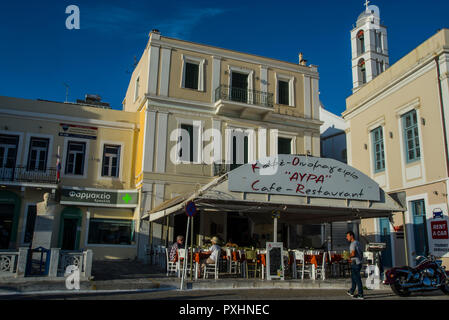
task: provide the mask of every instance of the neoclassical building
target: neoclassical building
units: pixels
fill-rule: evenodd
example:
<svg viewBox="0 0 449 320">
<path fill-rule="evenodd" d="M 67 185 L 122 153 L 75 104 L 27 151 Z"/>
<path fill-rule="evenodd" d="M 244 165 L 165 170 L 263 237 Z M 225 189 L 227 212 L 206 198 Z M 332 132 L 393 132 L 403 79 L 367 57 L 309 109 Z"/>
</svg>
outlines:
<svg viewBox="0 0 449 320">
<path fill-rule="evenodd" d="M 416 256 L 430 253 L 442 258 L 447 266 L 449 258 L 449 243 L 447 231 L 448 215 L 448 176 L 449 170 L 447 136 L 449 97 L 449 30 L 445 29 L 439 31 L 397 62 L 389 67 L 385 26 L 376 26 L 370 22 L 380 19 L 376 12 L 368 10 L 359 16 L 356 29 L 352 30 L 353 70 L 354 92 L 346 101 L 346 109 L 343 115 L 348 127 L 346 132 L 348 151 L 348 164 L 357 168 L 375 180 L 388 194 L 398 194 L 407 210 L 404 214 L 396 214 L 391 222 L 386 219 L 374 219 L 363 221 L 361 227 L 361 234 L 372 241 L 387 242 L 387 249 L 383 254 L 385 266 L 399 265 L 406 263 L 413 265 Z"/>
<path fill-rule="evenodd" d="M 319 156 L 320 152 L 319 74 L 315 66 L 306 64 L 301 55 L 297 64 L 162 36 L 156 29 L 150 33 L 148 43 L 132 75 L 123 105 L 126 112 L 137 112 L 141 129 L 137 138 L 140 151 L 135 167 L 135 182 L 141 193 L 142 204 L 141 211 L 142 215 L 168 201 L 205 185 L 218 176 L 239 166 L 265 156 L 280 154 L 304 154 Z M 261 226 L 256 227 L 251 221 L 236 214 L 204 215 L 195 220 L 195 229 L 203 236 L 217 235 L 225 239 L 231 238 L 243 244 L 248 242 L 249 235 L 270 233 Z M 185 233 L 185 214 L 156 221 L 150 226 L 143 223 L 141 233 L 150 233 L 154 244 L 171 242 L 176 234 Z"/>
</svg>

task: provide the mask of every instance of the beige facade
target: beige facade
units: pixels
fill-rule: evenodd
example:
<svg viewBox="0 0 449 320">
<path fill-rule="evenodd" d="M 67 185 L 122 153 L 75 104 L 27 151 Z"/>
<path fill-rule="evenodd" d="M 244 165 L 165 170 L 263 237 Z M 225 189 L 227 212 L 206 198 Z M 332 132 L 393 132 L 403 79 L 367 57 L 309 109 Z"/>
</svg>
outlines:
<svg viewBox="0 0 449 320">
<path fill-rule="evenodd" d="M 347 123 L 348 164 L 362 171 L 374 179 L 388 193 L 405 192 L 405 200 L 408 210 L 404 215 L 408 249 L 407 252 L 409 263 L 413 264 L 414 258 L 428 250 L 437 256 L 444 256 L 444 262 L 448 264 L 449 252 L 446 239 L 433 239 L 431 223 L 440 218 L 434 218 L 433 211 L 441 210 L 444 214 L 444 220 L 447 220 L 448 169 L 447 136 L 449 96 L 449 30 L 443 29 L 415 49 L 378 76 L 362 86 L 346 100 L 346 111 L 342 114 Z M 392 244 L 392 263 L 397 265 L 405 263 L 405 249 L 400 228 L 403 224 L 402 214 L 394 216 L 394 224 L 385 229 L 378 220 L 363 222 L 361 228 L 364 235 L 378 241 L 388 239 Z M 424 222 L 427 232 L 420 229 L 419 210 L 425 217 Z M 385 230 L 388 237 L 382 237 Z"/>
<path fill-rule="evenodd" d="M 287 139 L 289 153 L 320 156 L 319 86 L 317 67 L 291 63 L 195 43 L 164 37 L 155 31 L 150 34 L 149 41 L 133 74 L 123 103 L 125 111 L 137 111 L 140 116 L 141 129 L 137 139 L 142 142 L 142 158 L 137 160 L 135 171 L 136 185 L 142 189 L 142 214 L 175 197 L 200 188 L 222 173 L 230 170 L 235 150 L 243 151 L 242 161 L 250 161 L 278 153 L 278 137 Z M 178 130 L 186 126 L 191 126 L 195 145 L 192 150 L 194 154 L 191 159 L 179 159 Z M 219 237 L 227 238 L 227 219 L 225 213 L 222 217 L 202 218 L 198 226 L 204 236 L 211 236 L 208 219 L 215 219 Z M 168 240 L 166 230 L 167 220 L 152 225 L 155 244 L 173 240 L 174 218 L 170 218 Z M 189 81 L 189 69 L 193 64 L 195 72 L 193 89 Z"/>
<path fill-rule="evenodd" d="M 139 225 L 137 192 L 134 182 L 134 146 L 138 131 L 137 114 L 85 105 L 44 101 L 37 101 L 5 97 L 0 97 L 0 154 L 2 162 L 0 176 L 0 203 L 3 213 L 2 226 L 6 228 L 8 233 L 2 240 L 2 249 L 29 246 L 36 247 L 36 238 L 33 238 L 34 229 L 33 220 L 38 216 L 47 212 L 40 212 L 38 203 L 43 203 L 44 195 L 49 192 L 53 218 L 51 240 L 51 247 L 74 250 L 93 249 L 94 259 L 117 258 L 134 258 L 137 254 L 137 242 L 134 232 L 135 224 Z M 116 202 L 86 200 L 87 195 L 99 195 L 107 198 L 122 197 L 126 194 L 137 197 L 129 205 Z M 113 240 L 111 228 L 121 228 L 128 238 Z M 56 167 L 58 148 L 61 162 L 60 183 L 56 179 Z"/>
</svg>

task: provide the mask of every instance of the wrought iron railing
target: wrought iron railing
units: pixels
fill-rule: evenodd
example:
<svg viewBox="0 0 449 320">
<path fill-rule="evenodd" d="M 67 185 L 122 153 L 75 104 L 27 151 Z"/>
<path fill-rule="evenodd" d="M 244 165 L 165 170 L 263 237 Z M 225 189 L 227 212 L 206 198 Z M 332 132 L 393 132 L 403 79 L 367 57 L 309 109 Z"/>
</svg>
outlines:
<svg viewBox="0 0 449 320">
<path fill-rule="evenodd" d="M 250 90 L 233 87 L 226 85 L 220 85 L 215 92 L 215 101 L 224 100 L 244 103 L 247 104 L 262 106 L 267 107 L 273 107 L 273 94 L 254 90 Z"/>
<path fill-rule="evenodd" d="M 49 184 L 57 184 L 56 168 L 48 168 L 45 170 L 30 170 L 25 166 L 17 166 L 15 167 L 0 167 L 0 181 L 17 182 L 31 182 Z"/>
</svg>

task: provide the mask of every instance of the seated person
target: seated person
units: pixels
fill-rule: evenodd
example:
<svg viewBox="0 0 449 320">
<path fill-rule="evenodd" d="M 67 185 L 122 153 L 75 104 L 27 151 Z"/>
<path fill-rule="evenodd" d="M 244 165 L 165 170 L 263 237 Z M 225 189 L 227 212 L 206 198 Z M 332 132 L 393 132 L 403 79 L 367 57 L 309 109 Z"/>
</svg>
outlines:
<svg viewBox="0 0 449 320">
<path fill-rule="evenodd" d="M 173 262 L 175 260 L 178 249 L 184 248 L 184 236 L 180 235 L 177 236 L 177 241 L 173 244 L 170 250 L 169 256 L 169 260 Z"/>
<path fill-rule="evenodd" d="M 207 259 L 203 259 L 201 263 L 203 269 L 206 264 L 215 264 L 215 263 L 219 257 L 220 251 L 221 253 L 221 248 L 218 244 L 220 241 L 218 237 L 214 236 L 211 240 L 212 245 L 206 253 L 210 254 L 210 255 Z"/>
<path fill-rule="evenodd" d="M 232 239 L 229 239 L 227 243 L 226 242 L 225 247 L 238 247 L 238 245 L 232 242 Z"/>
</svg>

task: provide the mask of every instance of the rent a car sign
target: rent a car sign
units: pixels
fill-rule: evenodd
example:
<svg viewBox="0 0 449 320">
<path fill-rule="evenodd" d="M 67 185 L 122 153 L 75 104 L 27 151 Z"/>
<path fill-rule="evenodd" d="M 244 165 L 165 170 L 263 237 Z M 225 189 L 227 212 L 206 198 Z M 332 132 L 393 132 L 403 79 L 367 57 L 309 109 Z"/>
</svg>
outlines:
<svg viewBox="0 0 449 320">
<path fill-rule="evenodd" d="M 289 195 L 328 198 L 380 201 L 380 190 L 378 184 L 367 176 L 356 169 L 333 159 L 294 155 L 279 155 L 277 156 L 263 158 L 254 162 L 240 166 L 229 173 L 229 190 L 242 192 Z"/>
</svg>

